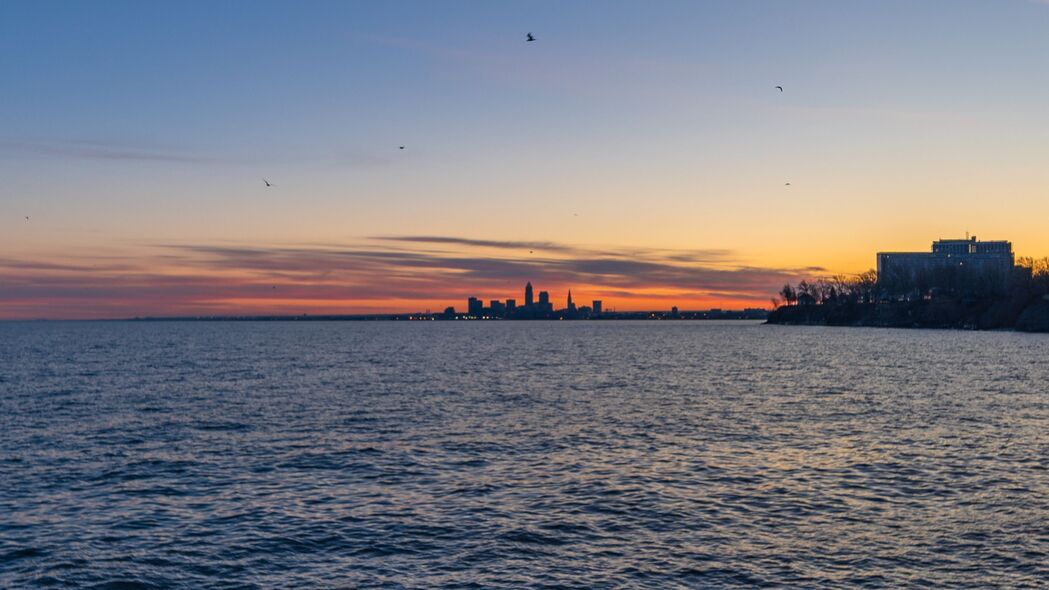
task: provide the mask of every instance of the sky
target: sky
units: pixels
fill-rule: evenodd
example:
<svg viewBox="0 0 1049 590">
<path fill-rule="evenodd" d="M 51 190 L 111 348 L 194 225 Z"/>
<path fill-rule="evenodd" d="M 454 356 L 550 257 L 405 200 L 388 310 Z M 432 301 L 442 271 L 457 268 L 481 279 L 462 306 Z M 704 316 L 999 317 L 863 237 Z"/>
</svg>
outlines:
<svg viewBox="0 0 1049 590">
<path fill-rule="evenodd" d="M 1049 75 L 1049 3 L 1030 0 L 774 0 L 447 2 L 67 2 L 3 0 L 0 14 L 0 319 L 121 317 L 157 315 L 411 312 L 466 305 L 466 297 L 522 299 L 526 280 L 562 304 L 569 288 L 579 304 L 598 299 L 619 310 L 765 307 L 783 282 L 872 269 L 877 251 L 927 250 L 934 239 L 965 236 L 1011 240 L 1019 256 L 1049 255 Z"/>
</svg>

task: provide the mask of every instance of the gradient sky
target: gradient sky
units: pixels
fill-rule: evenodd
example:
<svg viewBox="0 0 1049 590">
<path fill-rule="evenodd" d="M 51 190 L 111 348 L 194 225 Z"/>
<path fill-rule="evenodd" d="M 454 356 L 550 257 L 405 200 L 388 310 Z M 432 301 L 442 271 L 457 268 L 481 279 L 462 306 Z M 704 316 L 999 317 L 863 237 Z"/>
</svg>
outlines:
<svg viewBox="0 0 1049 590">
<path fill-rule="evenodd" d="M 1012 240 L 1018 255 L 1049 255 L 1049 3 L 1030 0 L 567 2 L 6 2 L 0 11 L 0 318 L 123 317 L 133 315 L 403 311 L 465 306 L 465 297 L 518 298 L 527 279 L 562 303 L 568 287 L 580 302 L 599 297 L 618 310 L 763 306 L 785 280 L 869 269 L 878 250 L 926 250 L 933 239 L 965 235 Z"/>
</svg>

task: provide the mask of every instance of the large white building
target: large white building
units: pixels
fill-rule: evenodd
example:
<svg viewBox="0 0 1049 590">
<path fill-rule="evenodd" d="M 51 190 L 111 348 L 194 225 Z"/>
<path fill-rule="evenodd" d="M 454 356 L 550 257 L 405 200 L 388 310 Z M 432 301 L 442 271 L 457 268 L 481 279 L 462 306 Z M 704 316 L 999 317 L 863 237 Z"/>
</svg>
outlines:
<svg viewBox="0 0 1049 590">
<path fill-rule="evenodd" d="M 1004 281 L 1010 278 L 1015 262 L 1011 241 L 978 241 L 975 236 L 967 239 L 940 240 L 933 242 L 931 252 L 886 252 L 877 254 L 877 267 L 879 280 L 885 283 L 905 284 L 915 282 L 922 276 L 927 276 L 948 269 L 954 269 L 987 276 L 999 277 Z"/>
</svg>

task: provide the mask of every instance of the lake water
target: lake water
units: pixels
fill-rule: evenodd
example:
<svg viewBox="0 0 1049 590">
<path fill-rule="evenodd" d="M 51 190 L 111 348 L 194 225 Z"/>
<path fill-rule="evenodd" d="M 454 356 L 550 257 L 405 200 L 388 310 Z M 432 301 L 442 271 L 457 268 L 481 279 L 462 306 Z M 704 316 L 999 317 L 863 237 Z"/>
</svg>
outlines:
<svg viewBox="0 0 1049 590">
<path fill-rule="evenodd" d="M 0 588 L 456 588 L 1047 587 L 1049 581 L 1049 335 L 786 327 L 711 322 L 269 323 L 56 323 L 0 323 Z"/>
</svg>

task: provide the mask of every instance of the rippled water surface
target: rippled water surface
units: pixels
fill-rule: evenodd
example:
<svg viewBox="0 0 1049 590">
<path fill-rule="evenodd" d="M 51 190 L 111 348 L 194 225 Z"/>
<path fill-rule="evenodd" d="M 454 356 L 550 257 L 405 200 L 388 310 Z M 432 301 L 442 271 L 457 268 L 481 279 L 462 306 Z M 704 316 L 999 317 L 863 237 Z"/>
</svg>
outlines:
<svg viewBox="0 0 1049 590">
<path fill-rule="evenodd" d="M 779 327 L 742 323 L 671 322 L 401 323 L 0 323 L 0 587 L 195 588 L 471 588 L 1045 587 L 1049 580 L 1049 337 L 1021 334 Z"/>
</svg>

